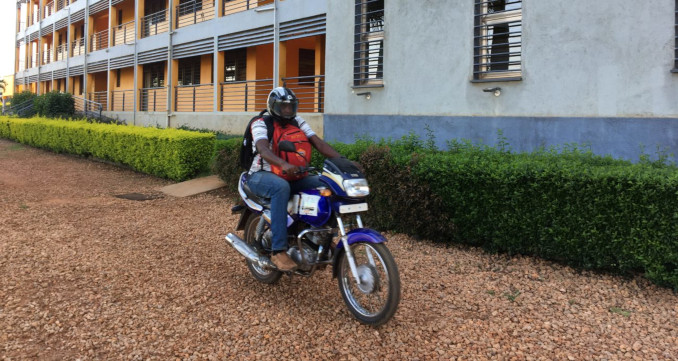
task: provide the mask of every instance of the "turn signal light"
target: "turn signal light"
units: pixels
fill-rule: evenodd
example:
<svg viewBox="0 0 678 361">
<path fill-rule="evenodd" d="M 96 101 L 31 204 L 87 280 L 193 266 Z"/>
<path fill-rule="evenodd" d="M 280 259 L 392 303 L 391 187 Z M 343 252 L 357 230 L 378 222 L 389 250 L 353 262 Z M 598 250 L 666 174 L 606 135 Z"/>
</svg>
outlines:
<svg viewBox="0 0 678 361">
<path fill-rule="evenodd" d="M 319 191 L 321 196 L 326 197 L 328 197 L 332 195 L 332 191 L 330 189 L 324 188 L 326 189 L 322 189 Z"/>
</svg>

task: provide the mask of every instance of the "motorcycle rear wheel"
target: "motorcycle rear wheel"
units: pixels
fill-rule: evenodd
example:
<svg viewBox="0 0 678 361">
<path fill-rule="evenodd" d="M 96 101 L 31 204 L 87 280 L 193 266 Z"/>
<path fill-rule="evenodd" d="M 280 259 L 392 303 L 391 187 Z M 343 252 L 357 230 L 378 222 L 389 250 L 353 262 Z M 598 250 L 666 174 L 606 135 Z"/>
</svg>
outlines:
<svg viewBox="0 0 678 361">
<path fill-rule="evenodd" d="M 396 311 L 400 300 L 401 288 L 399 273 L 394 259 L 387 247 L 383 244 L 374 244 L 366 242 L 360 242 L 350 245 L 362 285 L 357 284 L 353 276 L 345 253 L 339 262 L 338 285 L 345 303 L 352 314 L 362 323 L 374 326 L 378 326 L 390 320 Z"/>
<path fill-rule="evenodd" d="M 248 260 L 246 260 L 247 265 L 251 273 L 257 281 L 267 284 L 273 284 L 277 282 L 282 275 L 282 272 L 269 269 L 265 269 L 254 263 Z M 244 234 L 244 239 L 247 244 L 254 249 L 257 250 L 260 248 L 256 245 L 256 228 L 262 215 L 255 214 L 251 214 L 246 224 Z M 260 250 L 258 254 L 263 255 Z"/>
</svg>

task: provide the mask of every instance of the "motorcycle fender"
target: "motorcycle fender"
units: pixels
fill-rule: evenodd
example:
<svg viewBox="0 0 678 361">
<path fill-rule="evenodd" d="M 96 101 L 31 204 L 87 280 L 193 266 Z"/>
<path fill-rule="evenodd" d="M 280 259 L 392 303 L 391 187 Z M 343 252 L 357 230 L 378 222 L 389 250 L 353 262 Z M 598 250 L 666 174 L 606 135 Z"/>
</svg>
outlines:
<svg viewBox="0 0 678 361">
<path fill-rule="evenodd" d="M 252 212 L 249 208 L 245 208 L 245 210 L 241 213 L 239 221 L 237 225 L 236 230 L 244 230 L 248 219 Z"/>
<path fill-rule="evenodd" d="M 358 242 L 377 243 L 382 243 L 386 242 L 386 238 L 378 232 L 371 229 L 363 228 L 358 228 L 351 231 L 347 233 L 347 243 L 350 245 Z M 343 242 L 340 241 L 337 245 L 334 259 L 333 264 L 333 278 L 336 278 L 338 275 L 338 271 L 339 265 L 344 257 L 345 253 Z"/>
</svg>

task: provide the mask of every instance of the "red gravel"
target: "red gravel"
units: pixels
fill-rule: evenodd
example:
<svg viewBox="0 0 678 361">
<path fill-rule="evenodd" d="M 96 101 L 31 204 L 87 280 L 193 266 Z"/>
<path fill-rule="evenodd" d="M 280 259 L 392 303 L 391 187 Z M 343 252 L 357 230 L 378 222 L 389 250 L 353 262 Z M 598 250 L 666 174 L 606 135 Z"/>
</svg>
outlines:
<svg viewBox="0 0 678 361">
<path fill-rule="evenodd" d="M 286 278 L 274 286 L 257 284 L 249 274 L 242 258 L 226 245 L 223 236 L 234 228 L 237 218 L 229 213 L 231 195 L 218 191 L 188 198 L 161 198 L 145 201 L 122 200 L 114 195 L 129 193 L 160 195 L 156 190 L 170 182 L 102 163 L 45 152 L 0 139 L 0 360 L 208 359 L 293 359 L 426 360 L 430 359 L 565 360 L 678 360 L 678 295 L 642 280 L 574 270 L 535 258 L 488 255 L 477 249 L 457 247 L 444 248 L 396 234 L 387 234 L 388 244 L 399 266 L 403 288 L 400 309 L 389 323 L 377 329 L 358 324 L 346 309 L 329 270 L 309 278 Z"/>
</svg>

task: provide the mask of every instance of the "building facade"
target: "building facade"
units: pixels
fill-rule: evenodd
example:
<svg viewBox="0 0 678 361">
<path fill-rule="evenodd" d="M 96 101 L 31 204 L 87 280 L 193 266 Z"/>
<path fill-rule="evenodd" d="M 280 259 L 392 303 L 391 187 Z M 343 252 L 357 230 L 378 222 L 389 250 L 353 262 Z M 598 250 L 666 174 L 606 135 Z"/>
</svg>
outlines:
<svg viewBox="0 0 678 361">
<path fill-rule="evenodd" d="M 288 86 L 298 93 L 303 105 L 300 110 L 317 130 L 322 133 L 325 50 L 325 1 L 308 0 L 19 0 L 17 4 L 17 47 L 16 82 L 18 91 L 27 90 L 40 94 L 54 90 L 68 92 L 77 97 L 101 104 L 105 115 L 137 125 L 208 128 L 239 134 L 252 113 L 264 109 L 268 92 L 276 84 Z"/>
<path fill-rule="evenodd" d="M 523 0 L 457 0 L 451 1 L 353 0 L 328 2 L 327 45 L 332 51 L 326 62 L 326 85 L 325 134 L 328 140 L 351 141 L 358 135 L 398 138 L 412 131 L 425 138 L 428 127 L 433 132 L 439 145 L 444 146 L 447 140 L 463 138 L 495 145 L 500 131 L 514 150 L 530 150 L 569 143 L 588 145 L 596 153 L 637 160 L 642 151 L 653 156 L 657 150 L 678 155 L 678 83 L 676 42 L 677 0 L 568 1 L 564 2 Z"/>
<path fill-rule="evenodd" d="M 351 142 L 358 136 L 397 138 L 413 132 L 423 137 L 432 132 L 441 147 L 454 138 L 494 144 L 500 139 L 519 151 L 576 143 L 599 153 L 635 160 L 642 154 L 678 154 L 678 52 L 676 48 L 678 0 L 571 1 L 563 3 L 523 0 L 454 0 L 448 1 L 364 0 L 19 0 L 17 7 L 17 54 L 16 87 L 42 93 L 52 90 L 66 91 L 102 104 L 107 114 L 132 124 L 215 129 L 238 134 L 253 112 L 263 109 L 267 92 L 275 84 L 291 86 L 301 98 L 303 114 L 327 140 Z"/>
</svg>

